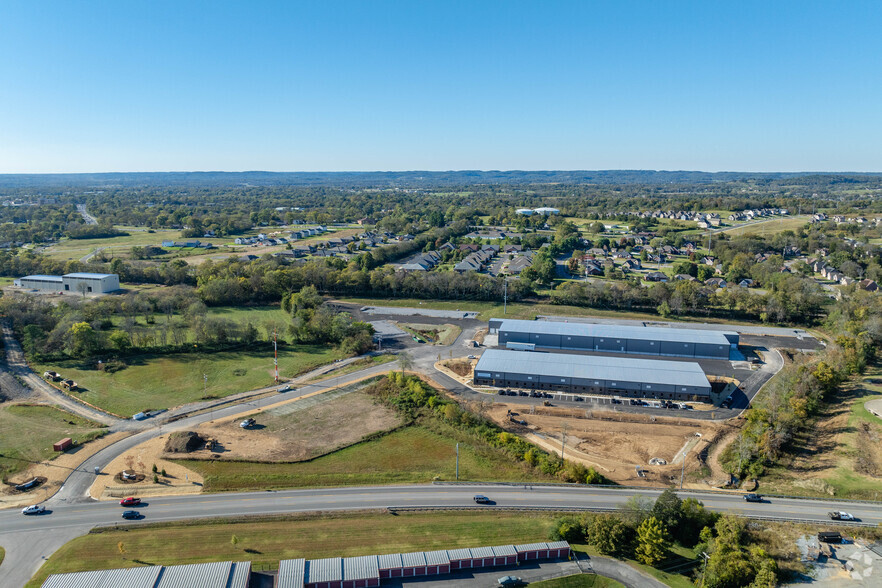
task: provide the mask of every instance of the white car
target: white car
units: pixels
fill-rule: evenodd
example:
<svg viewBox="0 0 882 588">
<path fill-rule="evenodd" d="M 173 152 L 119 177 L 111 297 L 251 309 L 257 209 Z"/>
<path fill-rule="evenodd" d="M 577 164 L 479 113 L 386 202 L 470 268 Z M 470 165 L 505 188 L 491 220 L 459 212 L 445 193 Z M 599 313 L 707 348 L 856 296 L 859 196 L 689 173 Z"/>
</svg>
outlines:
<svg viewBox="0 0 882 588">
<path fill-rule="evenodd" d="M 285 384 L 287 385 L 284 385 L 278 389 L 278 393 L 283 393 L 291 391 L 293 388 L 289 385 Z"/>
<path fill-rule="evenodd" d="M 846 512 L 840 511 L 834 511 L 827 514 L 832 520 L 853 521 L 856 519 L 852 514 Z"/>
<path fill-rule="evenodd" d="M 36 514 L 40 514 L 45 512 L 45 507 L 41 505 L 32 505 L 26 507 L 22 509 L 21 513 L 25 515 Z"/>
</svg>

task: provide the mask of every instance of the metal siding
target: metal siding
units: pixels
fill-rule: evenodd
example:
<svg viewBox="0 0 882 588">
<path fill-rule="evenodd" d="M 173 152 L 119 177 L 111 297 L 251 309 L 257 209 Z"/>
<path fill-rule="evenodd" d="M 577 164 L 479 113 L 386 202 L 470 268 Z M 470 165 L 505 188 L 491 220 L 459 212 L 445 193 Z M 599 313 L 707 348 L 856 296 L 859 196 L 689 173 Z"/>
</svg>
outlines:
<svg viewBox="0 0 882 588">
<path fill-rule="evenodd" d="M 296 559 L 292 560 L 284 560 L 280 561 L 279 570 L 276 583 L 276 588 L 303 588 L 304 584 L 306 563 L 304 559 Z"/>
<path fill-rule="evenodd" d="M 379 576 L 378 560 L 377 556 L 361 556 L 359 557 L 351 557 L 342 559 L 343 579 L 345 581 L 360 580 Z"/>
<path fill-rule="evenodd" d="M 306 568 L 306 581 L 309 583 L 319 583 L 340 582 L 342 579 L 342 558 L 326 558 L 317 560 L 308 560 Z"/>
</svg>

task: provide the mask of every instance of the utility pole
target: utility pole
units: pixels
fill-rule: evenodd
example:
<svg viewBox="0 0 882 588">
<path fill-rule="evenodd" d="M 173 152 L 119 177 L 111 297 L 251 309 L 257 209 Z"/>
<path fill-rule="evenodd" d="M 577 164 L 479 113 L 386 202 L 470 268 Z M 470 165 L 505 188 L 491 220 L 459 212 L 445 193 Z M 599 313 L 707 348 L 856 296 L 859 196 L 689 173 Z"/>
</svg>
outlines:
<svg viewBox="0 0 882 588">
<path fill-rule="evenodd" d="M 459 443 L 457 443 L 456 446 L 456 457 L 455 478 L 457 482 L 458 480 L 459 464 Z"/>
<path fill-rule="evenodd" d="M 277 347 L 277 335 L 275 329 L 273 333 L 274 357 L 274 380 L 276 384 L 279 382 L 278 364 Z"/>
<path fill-rule="evenodd" d="M 561 449 L 561 457 L 562 461 L 564 460 L 564 456 L 565 448 L 567 433 L 567 426 L 565 423 L 562 430 Z"/>
</svg>

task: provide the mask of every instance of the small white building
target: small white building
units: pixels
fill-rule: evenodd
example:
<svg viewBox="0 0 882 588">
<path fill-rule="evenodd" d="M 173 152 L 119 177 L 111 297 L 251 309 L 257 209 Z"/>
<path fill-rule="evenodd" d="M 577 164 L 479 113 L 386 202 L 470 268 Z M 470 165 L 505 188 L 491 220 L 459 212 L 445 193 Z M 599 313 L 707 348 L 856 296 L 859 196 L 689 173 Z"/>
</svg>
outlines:
<svg viewBox="0 0 882 588">
<path fill-rule="evenodd" d="M 534 214 L 534 213 L 533 209 L 523 208 L 516 210 L 516 214 L 527 216 L 530 216 Z"/>
<path fill-rule="evenodd" d="M 548 207 L 542 207 L 534 209 L 535 214 L 548 215 L 555 215 L 560 213 L 559 209 Z"/>
<path fill-rule="evenodd" d="M 106 293 L 115 291 L 120 289 L 119 278 L 117 274 L 82 273 L 72 273 L 61 276 L 35 275 L 22 277 L 14 281 L 14 285 L 23 288 L 51 292 L 68 292 L 80 294 L 99 293 Z"/>
</svg>

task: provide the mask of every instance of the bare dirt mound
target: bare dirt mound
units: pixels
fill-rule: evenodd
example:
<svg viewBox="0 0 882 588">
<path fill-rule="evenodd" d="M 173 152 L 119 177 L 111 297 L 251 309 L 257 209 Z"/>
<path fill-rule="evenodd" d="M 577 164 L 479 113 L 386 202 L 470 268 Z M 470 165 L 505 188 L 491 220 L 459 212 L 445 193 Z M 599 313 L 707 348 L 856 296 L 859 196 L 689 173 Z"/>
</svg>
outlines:
<svg viewBox="0 0 882 588">
<path fill-rule="evenodd" d="M 166 442 L 164 450 L 167 453 L 189 453 L 198 449 L 204 445 L 205 441 L 199 434 L 193 431 L 186 431 L 182 432 L 176 432 L 171 434 Z"/>
</svg>

